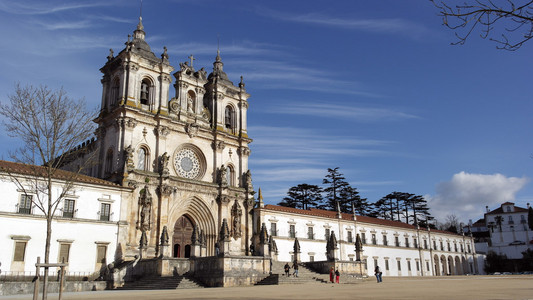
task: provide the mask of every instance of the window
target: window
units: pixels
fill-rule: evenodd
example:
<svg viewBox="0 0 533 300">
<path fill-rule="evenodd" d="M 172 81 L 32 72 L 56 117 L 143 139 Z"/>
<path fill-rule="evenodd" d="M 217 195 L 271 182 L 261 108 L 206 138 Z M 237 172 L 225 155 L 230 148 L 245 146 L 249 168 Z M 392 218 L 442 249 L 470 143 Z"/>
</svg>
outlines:
<svg viewBox="0 0 533 300">
<path fill-rule="evenodd" d="M 112 87 L 111 88 L 110 99 L 110 103 L 111 107 L 117 106 L 118 102 L 119 88 L 120 82 L 119 78 L 115 78 L 113 81 Z"/>
<path fill-rule="evenodd" d="M 407 261 L 408 272 L 409 271 L 411 271 L 411 261 Z"/>
<path fill-rule="evenodd" d="M 18 213 L 25 214 L 31 214 L 32 202 L 32 195 L 22 194 L 20 200 L 20 202 L 18 208 Z"/>
<path fill-rule="evenodd" d="M 329 238 L 330 233 L 330 229 L 328 228 L 326 228 L 325 231 L 325 239 L 328 240 Z"/>
<path fill-rule="evenodd" d="M 420 265 L 419 261 L 416 261 L 416 270 L 419 271 L 420 271 Z"/>
<path fill-rule="evenodd" d="M 362 244 L 366 244 L 366 235 L 363 231 L 363 233 L 361 233 L 361 236 Z"/>
<path fill-rule="evenodd" d="M 460 245 L 461 252 L 464 252 L 464 248 L 462 242 Z"/>
<path fill-rule="evenodd" d="M 429 263 L 427 260 L 426 262 L 426 269 L 429 273 L 430 269 Z"/>
<path fill-rule="evenodd" d="M 311 255 L 309 257 L 310 262 L 314 262 L 314 257 L 315 256 Z"/>
<path fill-rule="evenodd" d="M 277 223 L 271 223 L 270 229 L 271 229 L 270 235 L 273 236 L 277 236 Z"/>
<path fill-rule="evenodd" d="M 514 222 L 512 218 L 512 216 L 508 216 L 508 224 L 514 224 Z"/>
<path fill-rule="evenodd" d="M 313 227 L 308 227 L 307 235 L 308 239 L 314 239 Z"/>
<path fill-rule="evenodd" d="M 437 250 L 436 242 L 434 239 L 433 244 L 433 249 L 436 250 Z"/>
<path fill-rule="evenodd" d="M 427 240 L 424 239 L 424 249 L 428 249 L 428 245 Z"/>
<path fill-rule="evenodd" d="M 399 259 L 397 262 L 398 271 L 401 271 L 401 262 Z"/>
<path fill-rule="evenodd" d="M 389 263 L 388 259 L 385 259 L 385 268 L 388 272 L 389 268 Z"/>
<path fill-rule="evenodd" d="M 383 235 L 383 245 L 386 245 L 384 246 L 388 245 L 388 243 L 387 236 L 385 235 Z"/>
<path fill-rule="evenodd" d="M 148 163 L 147 156 L 148 158 L 147 151 L 144 147 L 140 147 L 137 152 L 137 169 L 142 170 L 147 170 Z"/>
<path fill-rule="evenodd" d="M 225 117 L 224 122 L 225 128 L 233 132 L 235 130 L 236 126 L 236 120 L 233 108 L 232 107 L 228 105 L 225 109 Z"/>
<path fill-rule="evenodd" d="M 418 248 L 418 242 L 416 238 L 413 238 L 413 240 L 414 248 Z"/>
<path fill-rule="evenodd" d="M 470 253 L 471 251 L 470 244 L 468 244 L 467 247 L 467 252 Z"/>
<path fill-rule="evenodd" d="M 106 264 L 106 259 L 107 245 L 97 245 L 97 263 Z"/>
<path fill-rule="evenodd" d="M 68 263 L 69 261 L 70 244 L 68 243 L 63 243 L 61 244 L 60 245 L 59 258 L 59 262 L 62 263 Z"/>
<path fill-rule="evenodd" d="M 68 218 L 73 218 L 74 216 L 74 212 L 75 200 L 67 199 L 66 198 L 64 202 L 63 213 L 63 217 Z"/>
<path fill-rule="evenodd" d="M 526 220 L 525 215 L 522 215 L 520 216 L 521 218 L 520 222 L 524 224 L 527 223 Z"/>
<path fill-rule="evenodd" d="M 455 252 L 458 252 L 458 248 L 456 243 L 454 243 L 454 248 Z"/>
<path fill-rule="evenodd" d="M 107 203 L 101 203 L 100 218 L 101 221 L 109 221 L 110 219 L 110 212 L 111 204 Z"/>
<path fill-rule="evenodd" d="M 364 266 L 365 270 L 368 270 L 368 263 L 366 257 L 363 261 Z"/>
<path fill-rule="evenodd" d="M 15 244 L 15 248 L 13 261 L 20 262 L 24 262 L 25 258 L 25 253 L 27 241 L 16 241 Z"/>
<path fill-rule="evenodd" d="M 372 236 L 372 244 L 375 245 L 377 244 L 376 234 L 372 234 L 371 238 Z"/>
<path fill-rule="evenodd" d="M 290 225 L 289 230 L 289 237 L 291 238 L 295 238 L 296 236 L 295 225 Z"/>
<path fill-rule="evenodd" d="M 395 236 L 395 246 L 398 247 L 400 246 L 399 237 L 397 236 Z"/>
<path fill-rule="evenodd" d="M 347 231 L 347 241 L 350 243 L 354 242 L 353 241 L 352 231 Z"/>
<path fill-rule="evenodd" d="M 405 239 L 405 247 L 409 247 L 409 239 L 407 236 Z"/>
<path fill-rule="evenodd" d="M 511 207 L 509 206 L 507 206 L 506 209 L 507 212 L 511 212 Z"/>
<path fill-rule="evenodd" d="M 142 105 L 149 105 L 150 100 L 151 96 L 151 92 L 152 88 L 151 89 L 150 81 L 147 79 L 143 79 L 141 83 L 140 101 Z"/>
<path fill-rule="evenodd" d="M 450 242 L 447 242 L 447 250 L 450 251 L 451 251 L 451 249 Z"/>
<path fill-rule="evenodd" d="M 374 259 L 374 269 L 376 265 L 377 267 L 378 265 L 378 260 L 376 259 Z"/>
<path fill-rule="evenodd" d="M 443 243 L 444 242 L 440 241 L 440 248 L 443 252 L 444 250 L 444 248 Z"/>
</svg>

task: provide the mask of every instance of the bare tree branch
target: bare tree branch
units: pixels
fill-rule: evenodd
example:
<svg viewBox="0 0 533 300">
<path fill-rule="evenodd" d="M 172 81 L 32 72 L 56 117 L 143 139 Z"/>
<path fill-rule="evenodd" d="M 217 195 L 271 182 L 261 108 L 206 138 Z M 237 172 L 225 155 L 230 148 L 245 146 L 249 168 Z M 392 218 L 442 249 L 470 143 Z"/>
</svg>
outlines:
<svg viewBox="0 0 533 300">
<path fill-rule="evenodd" d="M 464 44 L 471 34 L 479 28 L 481 38 L 488 39 L 497 43 L 497 48 L 512 51 L 519 49 L 523 44 L 533 38 L 533 1 L 506 0 L 503 6 L 500 2 L 496 3 L 490 0 L 476 0 L 453 5 L 447 3 L 454 2 L 444 0 L 440 1 L 434 0 L 429 0 L 440 10 L 438 14 L 443 19 L 443 25 L 455 31 L 455 35 L 458 40 L 451 45 Z"/>
</svg>

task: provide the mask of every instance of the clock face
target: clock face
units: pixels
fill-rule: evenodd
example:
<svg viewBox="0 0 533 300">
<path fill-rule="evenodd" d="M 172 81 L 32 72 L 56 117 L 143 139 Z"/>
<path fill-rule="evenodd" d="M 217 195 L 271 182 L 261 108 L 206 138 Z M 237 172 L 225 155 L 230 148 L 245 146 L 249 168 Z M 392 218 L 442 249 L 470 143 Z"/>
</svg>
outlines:
<svg viewBox="0 0 533 300">
<path fill-rule="evenodd" d="M 185 178 L 192 179 L 196 178 L 200 172 L 200 162 L 197 155 L 193 150 L 185 148 L 177 152 L 174 159 L 174 163 L 175 169 L 178 175 Z"/>
</svg>

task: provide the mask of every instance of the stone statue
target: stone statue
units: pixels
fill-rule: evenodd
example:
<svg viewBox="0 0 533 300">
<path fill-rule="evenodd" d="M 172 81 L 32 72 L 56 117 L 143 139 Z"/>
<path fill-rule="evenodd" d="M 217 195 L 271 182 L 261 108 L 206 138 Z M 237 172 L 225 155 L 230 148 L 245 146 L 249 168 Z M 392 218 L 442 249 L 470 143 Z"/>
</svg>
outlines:
<svg viewBox="0 0 533 300">
<path fill-rule="evenodd" d="M 109 55 L 107 57 L 108 61 L 112 60 L 114 57 L 114 51 L 111 49 L 109 49 Z"/>
<path fill-rule="evenodd" d="M 132 171 L 134 168 L 134 159 L 133 161 L 134 154 L 134 150 L 132 146 L 130 145 L 124 149 L 124 155 L 126 162 L 126 167 L 128 172 Z"/>
<path fill-rule="evenodd" d="M 187 112 L 190 113 L 194 113 L 194 103 L 192 97 L 189 95 L 187 95 Z"/>
<path fill-rule="evenodd" d="M 169 236 L 167 226 L 164 226 L 162 231 L 160 241 L 162 246 L 168 246 L 169 244 Z"/>
<path fill-rule="evenodd" d="M 249 170 L 247 170 L 246 174 L 245 172 L 246 183 L 246 187 L 250 193 L 251 190 L 252 191 L 253 191 L 252 178 L 251 171 Z"/>
<path fill-rule="evenodd" d="M 228 185 L 227 178 L 227 169 L 223 163 L 220 168 L 219 175 L 220 173 L 219 183 L 224 186 Z"/>
<path fill-rule="evenodd" d="M 170 157 L 167 152 L 166 152 L 162 154 L 161 159 L 160 172 L 162 176 L 167 177 L 170 175 L 168 165 L 169 163 Z"/>
<path fill-rule="evenodd" d="M 240 238 L 242 234 L 241 227 L 241 223 L 242 209 L 239 204 L 237 198 L 232 208 L 232 216 L 233 220 L 232 225 L 232 234 L 235 239 L 236 239 Z"/>
<path fill-rule="evenodd" d="M 161 54 L 162 59 L 167 60 L 168 60 L 169 57 L 167 52 L 167 48 L 166 46 L 162 47 L 164 48 L 164 51 L 162 55 Z"/>
<path fill-rule="evenodd" d="M 146 185 L 140 192 L 139 200 L 138 205 L 139 203 L 139 219 L 137 228 L 144 232 L 145 231 L 150 230 L 150 219 L 151 213 L 152 197 Z"/>
</svg>

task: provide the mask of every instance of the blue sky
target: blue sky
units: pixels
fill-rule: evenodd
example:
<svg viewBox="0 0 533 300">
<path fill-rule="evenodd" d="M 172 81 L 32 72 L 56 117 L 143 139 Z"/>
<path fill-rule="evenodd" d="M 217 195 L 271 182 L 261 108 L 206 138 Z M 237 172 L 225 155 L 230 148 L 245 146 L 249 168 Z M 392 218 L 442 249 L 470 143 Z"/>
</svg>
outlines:
<svg viewBox="0 0 533 300">
<path fill-rule="evenodd" d="M 532 41 L 515 52 L 497 50 L 494 43 L 473 35 L 464 46 L 451 46 L 455 34 L 442 26 L 436 10 L 429 1 L 412 0 L 396 1 L 268 1 L 236 0 L 156 1 L 144 0 L 143 19 L 148 43 L 158 57 L 167 45 L 171 63 L 177 68 L 191 53 L 196 57 L 195 66 L 211 70 L 220 36 L 220 49 L 226 71 L 235 84 L 243 74 L 247 90 L 251 94 L 248 123 L 250 136 L 254 139 L 250 164 L 256 188 L 261 187 L 267 203 L 278 203 L 291 186 L 301 183 L 321 184 L 328 167 L 339 167 L 347 180 L 372 202 L 393 191 L 408 192 L 427 196 L 434 215 L 443 220 L 446 215 L 455 214 L 463 221 L 481 218 L 486 204 L 493 209 L 505 201 L 513 201 L 521 207 L 532 201 L 533 147 L 531 119 L 532 107 L 530 81 Z M 84 97 L 94 108 L 100 104 L 101 89 L 99 68 L 104 65 L 110 47 L 118 53 L 136 26 L 139 14 L 139 1 L 10 1 L 0 0 L 0 25 L 2 37 L 0 51 L 0 100 L 4 102 L 16 83 L 63 87 L 74 98 Z M 0 153 L 5 158 L 15 144 L 4 132 L 0 132 Z"/>
</svg>

